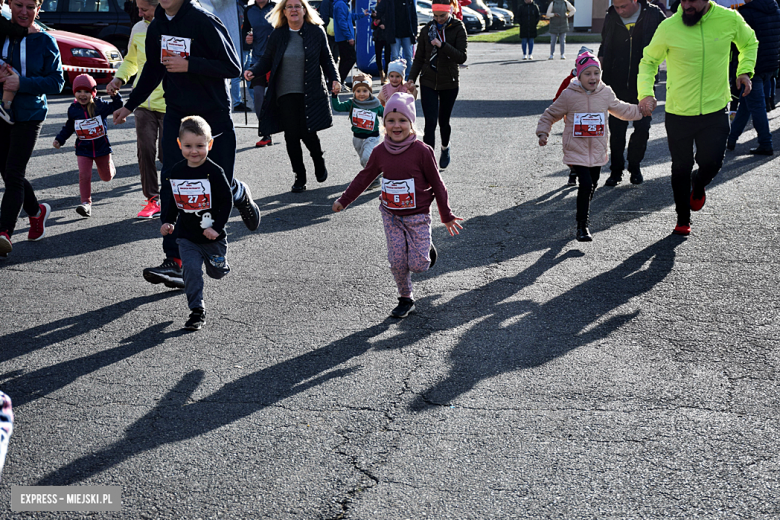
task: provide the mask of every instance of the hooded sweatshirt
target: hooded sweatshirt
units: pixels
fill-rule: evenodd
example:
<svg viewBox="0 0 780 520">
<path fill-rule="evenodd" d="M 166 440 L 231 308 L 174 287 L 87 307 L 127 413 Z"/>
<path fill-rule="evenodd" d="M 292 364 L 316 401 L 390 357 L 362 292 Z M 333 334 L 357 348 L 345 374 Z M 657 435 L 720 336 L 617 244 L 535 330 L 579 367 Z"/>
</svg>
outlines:
<svg viewBox="0 0 780 520">
<path fill-rule="evenodd" d="M 120 67 L 114 75 L 125 83 L 135 75 L 135 80 L 133 86 L 137 86 L 141 76 L 138 72 L 143 69 L 147 61 L 146 54 L 146 39 L 148 27 L 151 22 L 141 20 L 133 26 L 128 47 L 128 51 Z M 164 92 L 161 83 L 155 89 L 150 97 L 143 102 L 142 107 L 148 110 L 158 112 L 164 113 L 165 109 Z"/>
<path fill-rule="evenodd" d="M 610 87 L 600 82 L 594 91 L 590 92 L 583 88 L 578 79 L 573 79 L 557 100 L 545 110 L 539 121 L 536 131 L 537 135 L 549 135 L 553 124 L 565 117 L 565 127 L 563 133 L 564 164 L 592 167 L 602 166 L 608 162 L 609 143 L 607 119 L 610 114 L 622 120 L 638 120 L 643 117 L 637 105 L 625 103 L 617 98 Z"/>
<path fill-rule="evenodd" d="M 154 19 L 147 29 L 146 48 L 147 61 L 139 79 L 125 106 L 132 111 L 143 103 L 162 81 L 167 111 L 182 115 L 199 115 L 212 124 L 232 119 L 227 79 L 238 77 L 241 72 L 240 61 L 227 29 L 217 17 L 197 5 L 197 0 L 185 1 L 173 19 L 169 20 L 161 4 L 157 6 Z M 161 61 L 163 43 L 170 53 L 177 52 L 189 60 L 188 73 L 168 73 Z"/>
</svg>

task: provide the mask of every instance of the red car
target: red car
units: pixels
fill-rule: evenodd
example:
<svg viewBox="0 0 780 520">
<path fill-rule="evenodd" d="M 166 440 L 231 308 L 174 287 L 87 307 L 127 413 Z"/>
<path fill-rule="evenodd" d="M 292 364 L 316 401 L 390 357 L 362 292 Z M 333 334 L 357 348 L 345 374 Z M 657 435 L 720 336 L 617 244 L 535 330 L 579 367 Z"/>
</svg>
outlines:
<svg viewBox="0 0 780 520">
<path fill-rule="evenodd" d="M 99 39 L 70 32 L 51 29 L 40 22 L 36 22 L 41 28 L 56 39 L 61 55 L 66 85 L 63 91 L 68 91 L 75 77 L 83 73 L 88 73 L 94 77 L 98 85 L 109 83 L 113 77 L 111 70 L 117 70 L 122 62 L 122 55 L 114 45 Z M 10 20 L 10 9 L 4 4 L 2 10 L 2 15 Z"/>
</svg>

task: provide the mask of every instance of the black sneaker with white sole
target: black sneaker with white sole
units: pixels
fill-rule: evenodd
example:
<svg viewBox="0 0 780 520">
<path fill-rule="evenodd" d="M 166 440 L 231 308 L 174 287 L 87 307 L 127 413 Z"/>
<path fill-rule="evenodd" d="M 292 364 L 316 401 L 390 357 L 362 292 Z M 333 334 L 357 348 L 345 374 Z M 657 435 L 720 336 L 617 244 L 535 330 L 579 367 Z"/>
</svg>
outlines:
<svg viewBox="0 0 780 520">
<path fill-rule="evenodd" d="M 431 242 L 430 250 L 429 254 L 430 258 L 430 262 L 429 269 L 434 267 L 436 263 L 438 255 L 437 249 L 436 249 L 434 244 Z"/>
<path fill-rule="evenodd" d="M 184 326 L 185 330 L 197 331 L 201 329 L 205 323 L 205 310 L 202 308 L 193 309 L 187 321 Z"/>
<path fill-rule="evenodd" d="M 252 198 L 251 192 L 248 186 L 244 182 L 244 196 L 241 201 L 236 203 L 235 205 L 239 212 L 246 227 L 251 231 L 257 230 L 259 226 L 261 218 L 258 207 Z"/>
<path fill-rule="evenodd" d="M 166 287 L 173 288 L 184 288 L 183 271 L 173 259 L 167 258 L 160 266 L 144 269 L 143 276 L 147 281 L 153 284 L 158 284 L 163 283 Z"/>
<path fill-rule="evenodd" d="M 415 309 L 414 301 L 410 298 L 402 297 L 398 297 L 399 303 L 397 307 L 392 310 L 391 316 L 395 318 L 403 318 L 407 317 L 409 313 L 413 312 Z"/>
</svg>

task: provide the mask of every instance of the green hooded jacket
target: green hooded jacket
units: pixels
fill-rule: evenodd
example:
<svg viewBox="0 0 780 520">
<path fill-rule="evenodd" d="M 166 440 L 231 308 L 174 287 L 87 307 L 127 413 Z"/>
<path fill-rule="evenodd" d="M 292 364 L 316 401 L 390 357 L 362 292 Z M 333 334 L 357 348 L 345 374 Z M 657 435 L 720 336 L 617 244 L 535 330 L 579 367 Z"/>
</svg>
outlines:
<svg viewBox="0 0 780 520">
<path fill-rule="evenodd" d="M 746 74 L 752 77 L 757 55 L 758 41 L 754 32 L 737 11 L 725 8 L 710 0 L 708 12 L 693 27 L 683 24 L 681 9 L 660 24 L 649 45 L 645 47 L 638 74 L 638 100 L 654 95 L 653 84 L 659 66 L 665 59 L 667 63 L 666 112 L 677 115 L 690 116 L 713 113 L 724 108 L 730 102 L 729 69 L 731 47 L 732 41 L 739 51 L 737 75 Z"/>
</svg>

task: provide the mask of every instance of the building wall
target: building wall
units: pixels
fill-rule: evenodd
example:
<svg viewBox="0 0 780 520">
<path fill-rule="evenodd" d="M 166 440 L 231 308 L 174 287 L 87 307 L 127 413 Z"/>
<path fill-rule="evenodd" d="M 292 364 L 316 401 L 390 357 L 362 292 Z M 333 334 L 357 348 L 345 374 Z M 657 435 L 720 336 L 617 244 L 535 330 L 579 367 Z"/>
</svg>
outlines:
<svg viewBox="0 0 780 520">
<path fill-rule="evenodd" d="M 593 18 L 591 32 L 594 33 L 600 33 L 602 29 L 607 9 L 608 9 L 611 4 L 609 0 L 592 0 L 593 4 Z"/>
</svg>

